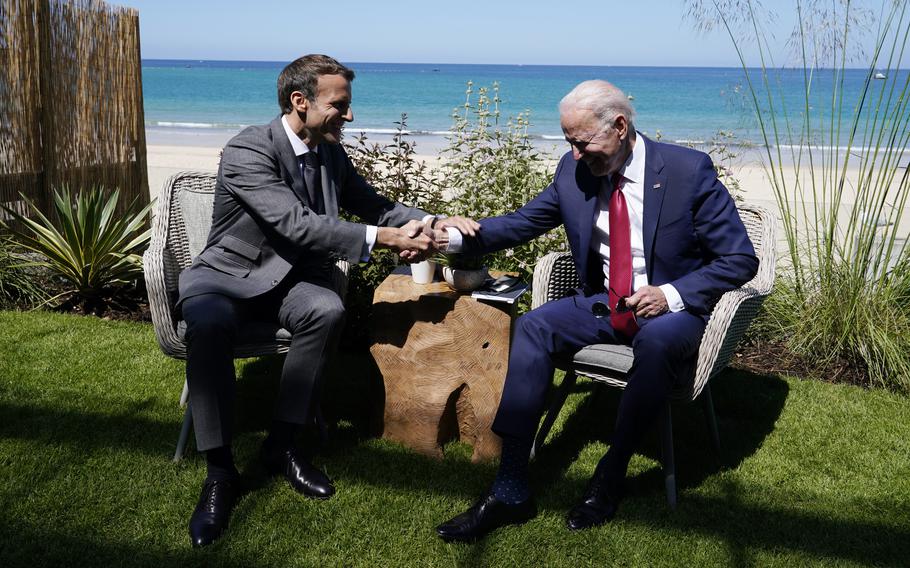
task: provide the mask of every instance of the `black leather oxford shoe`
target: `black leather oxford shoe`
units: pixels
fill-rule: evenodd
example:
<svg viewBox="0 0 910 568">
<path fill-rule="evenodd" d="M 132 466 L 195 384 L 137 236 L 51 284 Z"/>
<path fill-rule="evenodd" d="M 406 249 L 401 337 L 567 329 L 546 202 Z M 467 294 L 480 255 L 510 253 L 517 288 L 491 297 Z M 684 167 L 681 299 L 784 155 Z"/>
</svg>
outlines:
<svg viewBox="0 0 910 568">
<path fill-rule="evenodd" d="M 519 504 L 510 505 L 497 500 L 491 490 L 465 512 L 436 527 L 437 534 L 447 542 L 471 542 L 476 541 L 497 528 L 508 525 L 520 525 L 533 518 L 537 513 L 535 501 L 531 498 Z"/>
<path fill-rule="evenodd" d="M 613 519 L 617 511 L 619 502 L 619 490 L 609 491 L 609 485 L 603 475 L 594 474 L 588 485 L 581 501 L 570 510 L 566 518 L 566 525 L 571 530 L 579 530 L 601 525 Z"/>
<path fill-rule="evenodd" d="M 189 522 L 189 530 L 192 546 L 199 547 L 210 545 L 218 539 L 227 527 L 231 513 L 239 493 L 239 479 L 231 479 L 227 480 L 205 480 L 199 500 Z"/>
<path fill-rule="evenodd" d="M 335 493 L 335 489 L 330 479 L 322 472 L 300 456 L 294 448 L 277 452 L 273 452 L 263 447 L 261 455 L 264 466 L 271 475 L 283 475 L 288 481 L 292 488 L 308 497 L 318 499 L 328 499 Z"/>
</svg>

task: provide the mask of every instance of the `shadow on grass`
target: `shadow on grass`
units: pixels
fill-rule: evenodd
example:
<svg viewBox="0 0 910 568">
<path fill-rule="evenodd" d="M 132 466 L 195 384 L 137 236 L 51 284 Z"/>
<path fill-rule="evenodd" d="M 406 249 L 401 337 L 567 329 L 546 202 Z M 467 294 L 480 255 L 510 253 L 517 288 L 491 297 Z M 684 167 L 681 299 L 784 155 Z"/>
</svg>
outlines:
<svg viewBox="0 0 910 568">
<path fill-rule="evenodd" d="M 775 505 L 761 505 L 743 502 L 754 488 L 740 486 L 732 480 L 723 484 L 723 494 L 716 496 L 689 494 L 676 511 L 652 507 L 625 507 L 619 514 L 622 521 L 681 536 L 702 537 L 722 540 L 726 545 L 731 565 L 753 565 L 758 561 L 753 557 L 756 551 L 790 552 L 809 556 L 825 562 L 849 561 L 864 565 L 906 565 L 910 547 L 910 528 L 886 523 L 872 518 L 852 519 L 850 513 L 835 516 L 805 511 L 805 496 L 785 489 L 764 490 L 763 501 Z M 864 511 L 875 510 L 892 519 L 901 518 L 905 513 L 901 503 L 876 501 L 846 497 L 834 500 L 826 496 L 826 511 Z"/>
<path fill-rule="evenodd" d="M 706 478 L 721 470 L 734 468 L 756 451 L 771 432 L 783 409 L 789 390 L 787 383 L 779 378 L 729 369 L 711 381 L 722 451 L 718 454 L 714 451 L 701 401 L 693 403 L 675 402 L 672 407 L 677 486 L 679 490 L 699 484 Z M 609 445 L 622 390 L 579 378 L 575 391 L 589 394 L 573 409 L 568 403 L 561 414 L 568 414 L 560 431 L 548 439 L 536 461 L 538 484 L 545 486 L 558 480 L 589 443 L 599 441 Z M 661 454 L 656 429 L 646 437 L 639 453 L 658 462 L 654 468 L 630 479 L 628 490 L 632 494 L 650 491 L 664 492 L 663 475 L 660 465 Z M 587 478 L 576 481 L 579 494 L 583 491 Z"/>
<path fill-rule="evenodd" d="M 66 444 L 84 451 L 105 448 L 127 449 L 153 455 L 166 455 L 168 447 L 167 439 L 172 438 L 171 444 L 176 443 L 182 412 L 175 403 L 175 422 L 163 421 L 151 418 L 148 414 L 157 410 L 157 401 L 150 399 L 126 403 L 122 400 L 111 399 L 108 403 L 102 400 L 96 406 L 111 409 L 94 411 L 82 409 L 54 408 L 24 402 L 0 401 L 0 438 L 13 438 L 53 444 Z"/>
<path fill-rule="evenodd" d="M 679 490 L 698 485 L 706 478 L 724 469 L 734 468 L 756 451 L 773 428 L 783 408 L 789 390 L 786 382 L 774 377 L 728 372 L 712 381 L 722 444 L 721 454 L 717 455 L 712 448 L 701 407 L 697 404 L 674 405 L 674 429 Z M 572 500 L 583 491 L 588 477 L 566 479 L 566 471 L 589 443 L 599 441 L 608 445 L 621 391 L 580 380 L 573 398 L 582 397 L 581 402 L 568 401 L 562 413 L 567 416 L 558 432 L 550 438 L 531 467 L 532 485 L 542 493 L 554 485 L 570 483 Z M 428 488 L 427 483 L 438 492 L 472 498 L 489 484 L 495 472 L 496 464 L 470 464 L 470 452 L 465 444 L 461 452 L 450 446 L 446 447 L 447 459 L 440 461 L 427 458 L 398 445 L 383 441 L 363 446 L 357 450 L 371 455 L 366 460 L 375 465 L 368 468 L 355 468 L 354 475 L 366 482 L 408 489 Z M 376 431 L 371 429 L 371 419 L 363 416 L 376 405 L 361 400 L 357 405 L 344 398 L 352 392 L 363 393 L 367 387 L 346 388 L 340 376 L 325 402 L 335 423 L 327 454 L 346 453 Z M 663 475 L 659 465 L 632 478 L 630 485 L 631 493 L 663 493 Z M 389 473 L 425 470 L 429 479 L 416 479 L 412 476 L 383 475 L 376 479 L 371 478 L 377 467 L 389 468 Z M 658 462 L 660 454 L 655 434 L 647 439 L 642 453 Z M 571 507 L 571 501 L 553 503 L 558 507 Z"/>
<path fill-rule="evenodd" d="M 616 522 L 628 527 L 640 526 L 665 539 L 706 538 L 725 542 L 732 562 L 750 565 L 755 551 L 796 552 L 824 561 L 901 565 L 907 561 L 910 533 L 906 525 L 886 520 L 904 518 L 905 503 L 826 495 L 818 505 L 785 487 L 764 487 L 760 496 L 753 495 L 757 488 L 738 484 L 736 479 L 720 479 L 718 492 L 693 490 L 720 471 L 735 468 L 756 451 L 777 423 L 789 393 L 788 384 L 779 378 L 730 371 L 712 382 L 723 447 L 720 457 L 712 449 L 699 404 L 674 406 L 678 482 L 683 493 L 677 510 L 671 511 L 664 500 L 662 476 L 658 465 L 632 478 L 630 497 L 623 504 Z M 326 384 L 325 415 L 331 426 L 330 442 L 318 460 L 343 485 L 361 484 L 379 491 L 390 489 L 414 495 L 416 508 L 427 494 L 444 497 L 452 506 L 440 516 L 456 514 L 488 487 L 496 469 L 493 464 L 471 464 L 469 449 L 463 444 L 448 446 L 446 460 L 436 461 L 384 440 L 364 440 L 376 431 L 376 412 L 382 408 L 382 386 L 368 355 L 344 354 L 336 360 Z M 82 449 L 123 449 L 168 458 L 179 429 L 181 414 L 174 403 L 173 420 L 159 420 L 160 401 L 149 399 L 128 402 L 112 398 L 109 412 L 49 408 L 24 402 L 0 401 L 0 437 L 70 445 Z M 256 565 L 263 562 L 253 554 L 233 550 L 229 541 L 205 551 L 189 551 L 182 540 L 171 548 L 150 543 L 115 542 L 100 534 L 75 534 L 67 530 L 18 524 L 0 516 L 0 565 L 44 564 L 73 564 L 72 551 L 79 551 L 79 560 L 91 565 L 132 564 L 157 565 L 187 564 Z M 597 394 L 594 384 L 581 381 L 565 410 L 565 418 L 532 467 L 533 482 L 542 510 L 559 519 L 581 493 L 587 476 L 565 474 L 590 442 L 608 442 L 620 391 L 611 388 Z M 238 450 L 247 463 L 241 468 L 252 477 L 251 491 L 269 482 L 254 466 L 256 442 L 270 423 L 283 358 L 273 357 L 245 362 L 238 377 Z M 468 564 L 488 564 L 497 548 L 495 538 L 470 547 L 460 547 L 453 553 Z M 251 512 L 262 506 L 262 494 L 245 497 L 233 519 L 238 526 L 246 525 Z M 611 532 L 610 526 L 590 532 L 588 539 L 602 539 Z M 508 529 L 531 537 L 540 526 Z M 653 440 L 644 450 L 645 456 L 658 456 Z M 560 520 L 545 529 L 563 532 Z M 857 511 L 877 511 L 876 515 L 859 518 Z"/>
<path fill-rule="evenodd" d="M 0 518 L 0 530 L 3 534 L 5 543 L 0 543 L 0 561 L 4 567 L 67 566 L 234 566 L 252 567 L 269 565 L 251 552 L 243 552 L 235 549 L 226 554 L 225 542 L 218 543 L 210 548 L 199 550 L 188 548 L 182 540 L 178 550 L 166 550 L 158 547 L 113 541 L 106 535 L 89 536 L 49 527 L 38 528 L 8 523 Z"/>
</svg>

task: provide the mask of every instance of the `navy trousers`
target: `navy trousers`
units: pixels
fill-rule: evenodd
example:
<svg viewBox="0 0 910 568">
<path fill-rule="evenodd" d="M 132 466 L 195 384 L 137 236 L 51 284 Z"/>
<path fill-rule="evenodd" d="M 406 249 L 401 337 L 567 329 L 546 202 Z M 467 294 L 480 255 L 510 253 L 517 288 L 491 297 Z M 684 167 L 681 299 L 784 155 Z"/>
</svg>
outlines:
<svg viewBox="0 0 910 568">
<path fill-rule="evenodd" d="M 610 452 L 620 458 L 622 474 L 629 459 L 645 433 L 656 421 L 673 388 L 694 379 L 694 366 L 698 348 L 706 323 L 704 318 L 685 311 L 663 314 L 654 318 L 638 318 L 640 330 L 631 341 L 612 329 L 609 317 L 597 318 L 592 312 L 592 305 L 597 301 L 608 303 L 607 293 L 586 296 L 573 296 L 550 302 L 524 315 L 516 321 L 503 395 L 492 428 L 500 436 L 527 440 L 533 437 L 538 427 L 555 368 L 554 359 L 570 357 L 584 346 L 600 343 L 632 345 L 634 358 L 627 386 L 622 395 Z"/>
<path fill-rule="evenodd" d="M 185 299 L 180 305 L 186 322 L 187 357 L 186 374 L 191 403 L 198 450 L 202 451 L 231 444 L 235 393 L 234 347 L 242 327 L 256 321 L 276 323 L 292 333 L 291 344 L 283 366 L 278 399 L 274 415 L 276 420 L 298 424 L 309 423 L 312 405 L 317 401 L 322 373 L 328 358 L 335 348 L 343 326 L 344 308 L 342 300 L 332 288 L 330 278 L 320 274 L 302 280 L 291 277 L 267 294 L 249 299 L 237 299 L 219 294 L 203 294 Z"/>
</svg>

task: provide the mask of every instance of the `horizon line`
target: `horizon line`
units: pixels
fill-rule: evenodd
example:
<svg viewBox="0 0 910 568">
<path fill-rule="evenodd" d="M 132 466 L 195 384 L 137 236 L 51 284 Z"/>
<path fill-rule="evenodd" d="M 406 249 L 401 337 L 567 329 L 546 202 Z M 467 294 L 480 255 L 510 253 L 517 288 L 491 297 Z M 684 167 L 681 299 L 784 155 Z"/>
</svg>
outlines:
<svg viewBox="0 0 910 568">
<path fill-rule="evenodd" d="M 679 68 L 684 69 L 688 68 L 695 69 L 744 69 L 741 65 L 640 65 L 577 64 L 511 63 L 453 63 L 431 62 L 370 61 L 357 61 L 351 60 L 346 64 L 364 64 L 420 65 L 483 66 L 493 67 L 498 66 L 527 67 L 592 67 L 615 68 Z M 219 59 L 179 58 L 141 57 L 140 62 L 153 61 L 195 62 L 266 63 L 282 64 L 286 65 L 289 61 L 281 60 L 249 59 Z M 771 67 L 767 69 L 803 69 L 803 67 L 795 66 L 785 66 L 781 67 Z M 846 67 L 843 69 L 854 70 L 868 70 L 868 67 Z M 905 71 L 909 68 L 896 68 L 895 71 Z M 761 69 L 761 66 L 746 68 L 749 69 Z M 819 69 L 836 69 L 824 67 Z"/>
</svg>

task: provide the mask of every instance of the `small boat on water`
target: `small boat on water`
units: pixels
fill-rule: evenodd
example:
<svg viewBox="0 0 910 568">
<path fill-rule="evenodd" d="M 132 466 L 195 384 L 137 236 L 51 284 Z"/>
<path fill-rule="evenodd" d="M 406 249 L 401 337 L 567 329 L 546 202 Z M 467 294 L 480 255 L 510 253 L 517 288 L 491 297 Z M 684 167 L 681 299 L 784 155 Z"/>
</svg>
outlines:
<svg viewBox="0 0 910 568">
<path fill-rule="evenodd" d="M 874 78 L 875 79 L 883 80 L 887 78 L 887 77 L 884 73 L 880 72 L 876 72 L 878 73 L 875 73 Z"/>
</svg>

